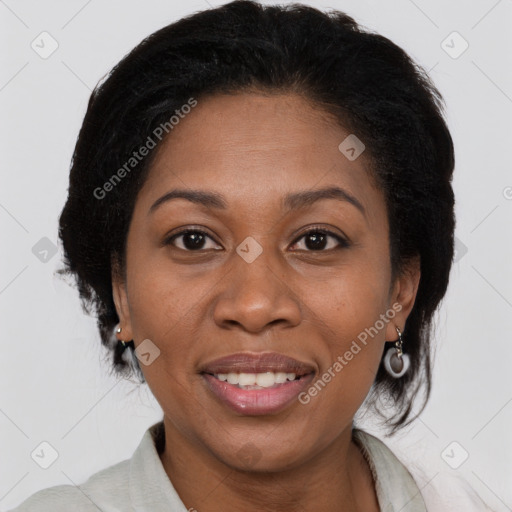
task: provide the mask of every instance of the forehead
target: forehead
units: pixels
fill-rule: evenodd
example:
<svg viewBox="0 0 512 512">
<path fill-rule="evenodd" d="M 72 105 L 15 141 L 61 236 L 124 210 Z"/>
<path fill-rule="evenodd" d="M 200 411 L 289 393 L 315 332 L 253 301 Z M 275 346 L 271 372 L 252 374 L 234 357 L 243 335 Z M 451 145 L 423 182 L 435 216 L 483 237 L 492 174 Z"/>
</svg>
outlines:
<svg viewBox="0 0 512 512">
<path fill-rule="evenodd" d="M 313 190 L 328 186 L 340 186 L 367 207 L 381 195 L 375 187 L 368 171 L 368 159 L 364 153 L 352 161 L 338 148 L 350 134 L 326 112 L 299 95 L 291 94 L 277 94 L 243 93 L 234 95 L 215 95 L 198 101 L 197 106 L 179 122 L 167 138 L 162 141 L 140 196 L 143 202 L 154 201 L 170 189 L 206 189 L 221 194 L 227 199 L 228 207 L 242 207 L 250 204 L 256 207 L 267 207 L 269 201 L 278 201 L 280 207 L 285 208 L 282 197 L 296 191 Z"/>
</svg>

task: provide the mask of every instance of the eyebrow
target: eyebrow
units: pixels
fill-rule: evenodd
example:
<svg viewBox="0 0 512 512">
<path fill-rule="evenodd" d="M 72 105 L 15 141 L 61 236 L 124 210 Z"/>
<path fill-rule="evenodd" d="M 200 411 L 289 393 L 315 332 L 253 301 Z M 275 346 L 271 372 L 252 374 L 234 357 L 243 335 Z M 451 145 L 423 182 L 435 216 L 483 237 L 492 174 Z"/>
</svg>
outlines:
<svg viewBox="0 0 512 512">
<path fill-rule="evenodd" d="M 351 194 L 345 190 L 339 187 L 328 187 L 323 189 L 308 190 L 292 193 L 284 197 L 283 202 L 283 206 L 286 211 L 297 210 L 311 205 L 318 201 L 325 199 L 333 199 L 350 203 L 358 209 L 363 215 L 367 215 L 365 209 L 361 203 Z M 199 190 L 195 190 L 175 189 L 165 194 L 154 202 L 149 210 L 148 214 L 152 213 L 163 204 L 174 199 L 180 198 L 210 209 L 227 209 L 227 202 L 224 196 L 218 193 Z"/>
</svg>

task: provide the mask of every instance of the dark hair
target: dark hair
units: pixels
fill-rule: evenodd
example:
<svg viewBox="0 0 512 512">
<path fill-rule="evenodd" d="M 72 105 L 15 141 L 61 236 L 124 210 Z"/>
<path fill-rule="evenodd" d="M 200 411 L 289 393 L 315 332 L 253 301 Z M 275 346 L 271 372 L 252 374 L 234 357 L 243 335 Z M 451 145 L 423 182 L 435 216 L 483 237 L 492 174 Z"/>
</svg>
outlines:
<svg viewBox="0 0 512 512">
<path fill-rule="evenodd" d="M 390 229 L 390 252 L 394 277 L 412 257 L 421 258 L 421 277 L 416 300 L 403 332 L 404 348 L 411 360 L 411 369 L 400 379 L 392 379 L 380 365 L 371 395 L 374 406 L 379 395 L 385 392 L 395 399 L 394 415 L 386 422 L 395 430 L 409 423 L 414 399 L 422 392 L 424 408 L 431 389 L 430 337 L 433 315 L 447 289 L 453 254 L 454 200 L 451 182 L 454 163 L 453 142 L 443 118 L 443 99 L 426 74 L 401 48 L 386 38 L 362 28 L 352 18 L 336 10 L 326 13 L 304 5 L 264 6 L 252 1 L 239 0 L 189 16 L 154 32 L 123 58 L 93 91 L 75 148 L 70 172 L 69 195 L 60 218 L 59 233 L 65 253 L 65 273 L 74 274 L 85 311 L 96 313 L 102 342 L 114 352 L 114 370 L 124 375 L 130 369 L 113 342 L 113 330 L 118 321 L 112 294 L 111 272 L 116 261 L 120 272 L 124 272 L 126 238 L 137 194 L 147 175 L 156 151 L 127 170 L 126 163 L 160 126 L 171 133 L 170 117 L 186 104 L 216 93 L 235 94 L 250 90 L 298 93 L 337 119 L 339 123 L 364 142 L 371 166 L 370 172 L 385 195 Z M 112 180 L 123 166 L 130 176 Z M 135 358 L 134 362 L 140 378 L 144 379 Z"/>
</svg>

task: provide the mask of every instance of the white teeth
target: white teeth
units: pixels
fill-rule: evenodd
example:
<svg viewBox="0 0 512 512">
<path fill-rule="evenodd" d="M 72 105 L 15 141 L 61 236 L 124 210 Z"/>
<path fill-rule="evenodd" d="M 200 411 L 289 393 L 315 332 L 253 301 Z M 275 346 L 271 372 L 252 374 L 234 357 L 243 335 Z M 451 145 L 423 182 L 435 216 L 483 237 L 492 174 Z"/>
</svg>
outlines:
<svg viewBox="0 0 512 512">
<path fill-rule="evenodd" d="M 267 373 L 262 373 L 256 374 L 256 385 L 265 388 L 273 386 L 275 383 L 275 377 L 273 373 L 274 372 L 265 372 Z"/>
<path fill-rule="evenodd" d="M 287 377 L 287 373 L 281 372 L 277 372 L 275 375 L 275 379 L 276 383 L 283 383 L 286 381 Z"/>
<path fill-rule="evenodd" d="M 215 378 L 233 385 L 237 385 L 240 387 L 246 387 L 267 388 L 274 386 L 276 384 L 282 384 L 287 381 L 294 381 L 297 377 L 295 373 L 275 372 L 253 373 L 237 373 L 232 372 L 225 374 L 226 373 L 215 374 Z"/>
<path fill-rule="evenodd" d="M 230 385 L 231 384 L 235 385 L 239 383 L 239 375 L 236 373 L 228 373 L 227 376 L 227 381 Z"/>
<path fill-rule="evenodd" d="M 241 386 L 246 386 L 255 385 L 256 383 L 256 374 L 252 373 L 240 373 L 238 377 L 238 384 Z"/>
</svg>

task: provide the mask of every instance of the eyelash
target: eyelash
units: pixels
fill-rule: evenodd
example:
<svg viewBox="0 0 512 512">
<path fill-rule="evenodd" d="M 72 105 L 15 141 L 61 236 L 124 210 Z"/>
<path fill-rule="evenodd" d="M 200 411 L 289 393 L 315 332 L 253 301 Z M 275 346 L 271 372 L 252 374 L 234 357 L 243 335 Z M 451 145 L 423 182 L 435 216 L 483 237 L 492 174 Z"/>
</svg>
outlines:
<svg viewBox="0 0 512 512">
<path fill-rule="evenodd" d="M 313 250 L 306 250 L 305 252 L 319 253 L 348 248 L 350 244 L 345 238 L 327 229 L 318 227 L 313 227 L 303 233 L 297 238 L 295 240 L 292 245 L 296 244 L 301 240 L 312 233 L 316 233 L 326 235 L 335 239 L 339 243 L 338 247 L 329 249 Z M 199 234 L 204 235 L 212 240 L 216 243 L 214 239 L 203 230 L 190 228 L 186 228 L 168 237 L 163 241 L 163 245 L 174 245 L 174 242 L 177 238 L 186 234 Z M 176 248 L 186 252 L 192 253 L 196 252 L 199 253 L 205 249 L 199 249 L 195 251 L 188 249 L 184 249 L 176 247 Z"/>
</svg>

